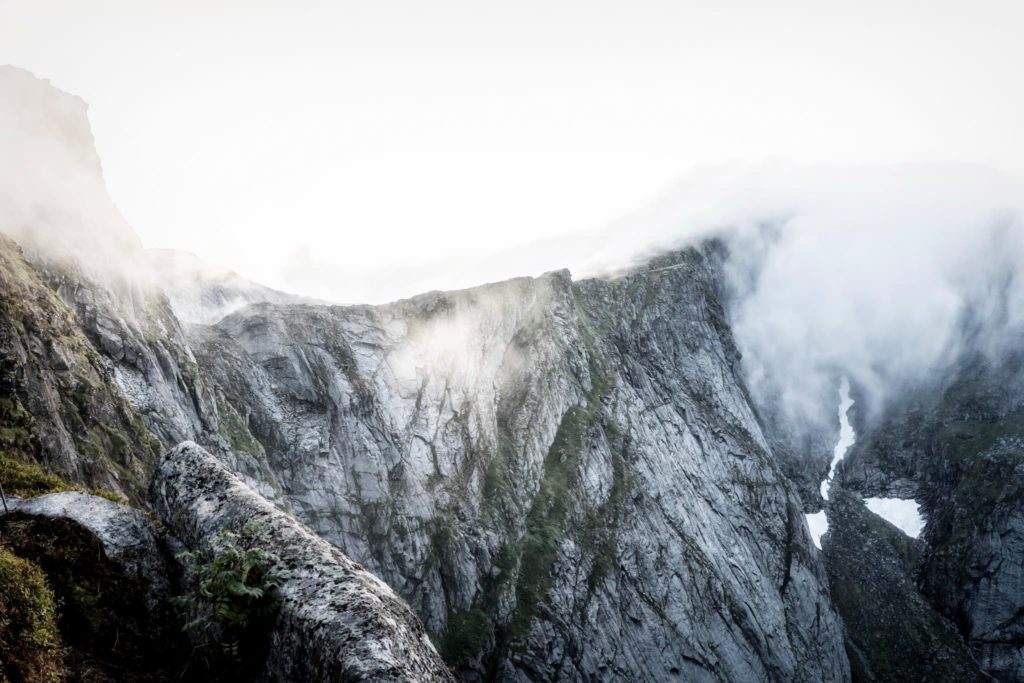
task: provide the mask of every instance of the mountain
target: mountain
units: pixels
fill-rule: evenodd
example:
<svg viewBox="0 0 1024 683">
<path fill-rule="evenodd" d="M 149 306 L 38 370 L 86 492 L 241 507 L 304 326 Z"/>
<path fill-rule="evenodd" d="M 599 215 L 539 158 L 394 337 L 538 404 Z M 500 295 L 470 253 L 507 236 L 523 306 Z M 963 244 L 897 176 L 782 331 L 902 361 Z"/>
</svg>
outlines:
<svg viewBox="0 0 1024 683">
<path fill-rule="evenodd" d="M 283 600 L 258 661 L 245 662 L 267 678 L 376 680 L 446 680 L 445 665 L 464 681 L 729 681 L 1022 680 L 1021 657 L 1021 450 L 1017 427 L 1022 391 L 1014 337 L 986 355 L 965 351 L 948 373 L 900 388 L 880 416 L 853 410 L 858 442 L 837 469 L 829 502 L 818 494 L 840 425 L 804 426 L 751 392 L 733 330 L 735 245 L 725 236 L 667 251 L 615 277 L 579 279 L 560 271 L 373 306 L 336 306 L 300 301 L 175 253 L 147 254 L 128 230 L 104 193 L 76 213 L 76 195 L 5 194 L 5 216 L 30 217 L 58 199 L 68 219 L 4 227 L 0 245 L 0 484 L 21 499 L 67 487 L 83 492 L 18 501 L 15 507 L 51 534 L 52 517 L 77 520 L 114 558 L 131 533 L 159 546 L 167 591 L 186 590 L 206 541 L 225 532 L 241 537 L 252 518 L 265 524 L 249 541 L 277 558 Z M 38 109 L 37 116 L 1 114 L 26 130 L 5 142 L 20 158 L 68 145 L 52 131 L 73 131 L 76 144 L 59 158 L 99 193 L 102 181 L 81 102 L 18 70 L 3 69 L 0 88 L 33 96 L 2 99 Z M 911 540 L 860 503 L 875 494 L 920 499 L 928 522 L 920 540 Z M 98 259 L 64 250 L 66 222 L 112 246 Z M 26 541 L 11 542 L 10 551 L 67 580 L 63 564 Z M 813 545 L 804 516 L 824 506 L 831 524 L 820 551 Z M 82 644 L 65 625 L 71 667 Z M 85 494 L 117 497 L 148 515 Z"/>
<path fill-rule="evenodd" d="M 214 266 L 187 252 L 170 249 L 147 249 L 157 286 L 164 291 L 177 318 L 184 323 L 212 324 L 217 322 L 225 316 L 252 303 L 317 303 L 310 299 L 272 289 L 246 279 L 232 271 Z"/>
<path fill-rule="evenodd" d="M 410 601 L 441 641 L 443 652 L 467 679 L 494 676 L 503 680 L 578 680 L 599 671 L 610 677 L 697 680 L 845 680 L 846 664 L 840 624 L 830 605 L 825 578 L 804 526 L 799 501 L 768 448 L 739 375 L 738 358 L 717 293 L 718 244 L 667 255 L 620 279 L 572 281 L 566 271 L 449 293 L 434 293 L 381 307 L 252 306 L 208 328 L 190 328 L 192 348 L 253 434 L 286 506 L 344 552 L 375 570 Z"/>
</svg>

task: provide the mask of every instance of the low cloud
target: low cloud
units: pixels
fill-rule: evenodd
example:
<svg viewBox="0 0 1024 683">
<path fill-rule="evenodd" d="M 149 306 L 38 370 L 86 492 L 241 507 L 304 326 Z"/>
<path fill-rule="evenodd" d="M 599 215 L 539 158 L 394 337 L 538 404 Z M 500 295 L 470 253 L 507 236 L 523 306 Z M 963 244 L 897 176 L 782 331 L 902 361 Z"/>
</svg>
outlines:
<svg viewBox="0 0 1024 683">
<path fill-rule="evenodd" d="M 0 231 L 13 238 L 32 254 L 53 261 L 73 262 L 93 277 L 103 279 L 129 274 L 136 282 L 149 276 L 140 241 L 107 194 L 87 115 L 87 105 L 79 98 L 56 89 L 47 81 L 14 67 L 0 65 L 0 160 Z"/>
<path fill-rule="evenodd" d="M 1024 319 L 1024 282 L 1019 275 L 1024 258 L 1021 187 L 1008 178 L 977 169 L 962 167 L 906 167 L 857 170 L 792 170 L 775 175 L 767 185 L 744 194 L 769 199 L 770 205 L 757 207 L 756 213 L 734 219 L 722 233 L 730 247 L 731 318 L 751 390 L 762 403 L 773 403 L 798 420 L 827 425 L 834 421 L 836 379 L 845 375 L 861 390 L 868 418 L 878 413 L 895 390 L 947 367 L 969 349 L 997 355 L 1018 336 Z"/>
<path fill-rule="evenodd" d="M 950 364 L 968 347 L 996 356 L 1017 342 L 1024 323 L 1024 238 L 1022 185 L 1007 176 L 968 166 L 903 166 L 850 169 L 804 167 L 773 163 L 708 169 L 693 174 L 647 208 L 599 230 L 554 238 L 500 253 L 453 256 L 449 262 L 408 264 L 375 273 L 340 273 L 317 257 L 316 249 L 281 255 L 280 267 L 293 279 L 308 279 L 307 294 L 337 300 L 338 289 L 314 284 L 358 280 L 366 289 L 352 288 L 349 300 L 395 298 L 429 289 L 465 287 L 569 266 L 576 278 L 613 274 L 659 252 L 718 235 L 728 246 L 729 310 L 750 387 L 758 400 L 805 422 L 834 422 L 836 378 L 846 376 L 858 387 L 870 411 L 878 412 L 894 389 Z M 0 230 L 36 254 L 53 260 L 73 260 L 95 278 L 113 274 L 140 283 L 152 281 L 152 268 L 137 237 L 107 195 L 87 119 L 85 102 L 16 67 L 0 67 L 0 157 Z M 425 348 L 449 352 L 453 340 L 433 334 Z"/>
</svg>

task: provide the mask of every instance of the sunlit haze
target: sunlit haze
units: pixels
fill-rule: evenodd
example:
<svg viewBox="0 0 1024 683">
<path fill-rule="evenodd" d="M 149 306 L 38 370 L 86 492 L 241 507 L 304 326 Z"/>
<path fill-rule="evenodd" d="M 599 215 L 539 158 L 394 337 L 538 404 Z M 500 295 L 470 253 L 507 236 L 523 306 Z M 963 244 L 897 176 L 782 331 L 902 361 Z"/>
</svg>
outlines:
<svg viewBox="0 0 1024 683">
<path fill-rule="evenodd" d="M 147 246 L 183 249 L 271 286 L 336 301 L 383 301 L 429 288 L 464 286 L 572 263 L 548 263 L 544 241 L 603 228 L 647 205 L 673 183 L 711 166 L 779 159 L 804 164 L 974 163 L 1017 176 L 1024 174 L 1024 101 L 1018 72 L 1024 61 L 1024 4 L 1017 2 L 631 2 L 419 3 L 385 2 L 0 2 L 0 62 L 21 66 L 86 100 L 110 194 Z"/>
</svg>

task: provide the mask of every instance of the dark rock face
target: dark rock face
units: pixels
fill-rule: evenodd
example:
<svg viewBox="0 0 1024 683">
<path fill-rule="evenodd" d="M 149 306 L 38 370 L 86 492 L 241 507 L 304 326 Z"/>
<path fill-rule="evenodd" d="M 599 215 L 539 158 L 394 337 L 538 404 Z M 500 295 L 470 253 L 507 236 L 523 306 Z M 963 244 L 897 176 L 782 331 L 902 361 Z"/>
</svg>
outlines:
<svg viewBox="0 0 1024 683">
<path fill-rule="evenodd" d="M 139 510 L 85 494 L 68 492 L 50 494 L 27 500 L 9 499 L 10 514 L 0 513 L 0 536 L 6 549 L 41 569 L 57 602 L 59 636 L 64 653 L 63 674 L 70 680 L 177 680 L 184 669 L 190 650 L 181 630 L 182 625 L 171 602 L 174 564 L 152 519 Z"/>
<path fill-rule="evenodd" d="M 847 635 L 847 649 L 855 682 L 890 681 L 988 681 L 953 624 L 940 615 L 918 591 L 915 579 L 919 566 L 922 545 L 868 510 L 854 494 L 833 487 L 826 509 L 831 529 L 823 538 L 823 553 L 834 601 L 843 619 Z"/>
<path fill-rule="evenodd" d="M 956 624 L 986 671 L 1001 681 L 1024 680 L 1024 561 L 1024 377 L 1018 357 L 1012 354 L 996 360 L 979 354 L 964 359 L 950 377 L 912 389 L 878 425 L 863 425 L 864 434 L 840 469 L 841 485 L 866 495 L 916 496 L 928 521 L 923 538 L 925 546 L 920 575 L 922 592 L 942 614 Z"/>
<path fill-rule="evenodd" d="M 61 492 L 24 500 L 12 499 L 7 502 L 11 512 L 29 516 L 71 520 L 89 532 L 100 542 L 107 557 L 121 565 L 126 574 L 138 580 L 139 584 L 145 587 L 145 601 L 148 609 L 153 611 L 154 623 L 161 621 L 160 612 L 168 607 L 171 594 L 170 581 L 171 571 L 157 530 L 152 520 L 139 510 L 94 496 L 75 492 Z"/>
<path fill-rule="evenodd" d="M 222 463 L 194 443 L 185 442 L 164 455 L 152 483 L 152 496 L 157 512 L 181 541 L 193 548 L 222 530 L 240 531 L 248 521 L 257 521 L 261 526 L 254 543 L 279 556 L 273 571 L 282 578 L 280 611 L 273 624 L 265 674 L 271 680 L 398 682 L 453 681 L 415 614 L 387 585 L 272 505 L 228 471 Z"/>
</svg>

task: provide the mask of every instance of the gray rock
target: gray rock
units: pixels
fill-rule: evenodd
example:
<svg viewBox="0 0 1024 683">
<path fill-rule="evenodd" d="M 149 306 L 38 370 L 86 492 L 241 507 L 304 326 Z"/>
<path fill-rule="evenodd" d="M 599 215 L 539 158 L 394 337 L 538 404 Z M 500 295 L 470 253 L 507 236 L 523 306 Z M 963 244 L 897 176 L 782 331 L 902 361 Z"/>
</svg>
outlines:
<svg viewBox="0 0 1024 683">
<path fill-rule="evenodd" d="M 502 680 L 774 680 L 841 681 L 849 678 L 840 622 L 832 608 L 823 569 L 804 528 L 800 500 L 767 445 L 739 374 L 739 360 L 718 298 L 715 247 L 671 254 L 624 278 L 573 283 L 565 271 L 452 293 L 433 293 L 381 307 L 250 306 L 213 326 L 188 330 L 198 359 L 261 443 L 285 505 L 322 536 L 379 574 L 415 607 L 465 679 L 495 675 Z"/>
<path fill-rule="evenodd" d="M 985 671 L 1000 681 L 1024 680 L 1024 554 L 1024 367 L 1018 351 L 994 360 L 984 354 L 968 354 L 957 360 L 953 373 L 910 388 L 891 405 L 881 422 L 858 424 L 858 442 L 839 469 L 840 485 L 866 496 L 897 496 L 918 498 L 927 522 L 922 538 L 925 544 L 920 572 L 921 591 L 938 611 L 956 625 Z"/>
<path fill-rule="evenodd" d="M 165 610 L 169 609 L 171 591 L 169 579 L 172 570 L 159 538 L 159 534 L 152 520 L 140 510 L 91 495 L 74 492 L 59 492 L 28 499 L 8 498 L 9 512 L 40 517 L 69 519 L 84 527 L 100 541 L 107 557 L 121 565 L 126 575 L 137 579 L 144 590 L 144 597 L 153 625 L 162 623 Z"/>
<path fill-rule="evenodd" d="M 262 525 L 254 541 L 280 558 L 272 570 L 281 577 L 281 607 L 272 628 L 266 671 L 269 680 L 421 682 L 453 680 L 414 613 L 387 585 L 258 495 L 219 461 L 196 444 L 187 441 L 168 452 L 160 462 L 151 489 L 154 505 L 166 524 L 187 545 L 195 549 L 207 538 L 223 530 L 239 531 L 251 519 Z"/>
</svg>

